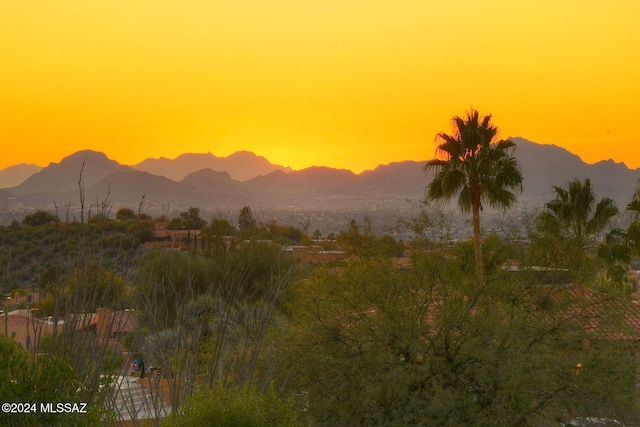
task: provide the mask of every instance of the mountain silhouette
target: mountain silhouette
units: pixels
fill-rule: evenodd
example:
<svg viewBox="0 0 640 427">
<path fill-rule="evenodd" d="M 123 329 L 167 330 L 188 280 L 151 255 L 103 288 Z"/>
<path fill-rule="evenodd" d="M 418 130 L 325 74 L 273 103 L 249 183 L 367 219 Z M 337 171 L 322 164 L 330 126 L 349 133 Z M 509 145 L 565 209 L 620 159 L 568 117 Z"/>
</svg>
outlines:
<svg viewBox="0 0 640 427">
<path fill-rule="evenodd" d="M 265 158 L 247 151 L 239 151 L 227 157 L 218 157 L 210 153 L 202 154 L 187 153 L 172 159 L 162 157 L 158 159 L 146 159 L 133 167 L 136 169 L 157 175 L 161 175 L 176 181 L 180 181 L 191 173 L 204 169 L 210 169 L 214 171 L 227 172 L 234 180 L 243 181 L 278 170 L 290 172 L 290 168 L 272 164 Z"/>
<path fill-rule="evenodd" d="M 432 178 L 423 171 L 426 161 L 409 161 L 389 163 L 357 175 L 349 170 L 317 166 L 297 171 L 291 171 L 276 165 L 264 166 L 265 159 L 248 152 L 241 152 L 223 159 L 241 162 L 244 158 L 250 165 L 263 164 L 261 171 L 271 168 L 271 172 L 244 180 L 236 179 L 230 172 L 204 168 L 190 172 L 178 180 L 119 164 L 102 153 L 86 150 L 67 156 L 59 163 L 52 163 L 13 188 L 5 189 L 0 193 L 0 205 L 10 199 L 26 207 L 52 209 L 53 205 L 77 206 L 79 201 L 79 182 L 81 174 L 86 204 L 100 206 L 104 200 L 115 206 L 138 206 L 144 195 L 144 206 L 152 213 L 166 212 L 168 206 L 175 210 L 196 206 L 206 210 L 247 206 L 271 208 L 365 209 L 378 204 L 401 207 L 407 205 L 407 200 L 420 201 L 424 196 L 424 190 Z M 589 178 L 598 197 L 612 197 L 622 209 L 632 196 L 640 178 L 640 169 L 631 170 L 624 164 L 609 160 L 590 165 L 563 148 L 552 145 L 537 144 L 520 137 L 512 138 L 516 145 L 515 154 L 522 168 L 524 177 L 524 191 L 518 198 L 520 205 L 540 206 L 554 198 L 553 185 L 563 187 L 574 178 Z M 164 163 L 169 168 L 195 158 L 192 168 L 219 158 L 212 155 L 197 155 L 189 154 Z M 160 165 L 157 159 L 150 164 Z"/>
<path fill-rule="evenodd" d="M 115 161 L 110 159 L 103 153 L 90 150 L 82 150 L 62 159 L 60 163 L 51 163 L 46 167 L 29 177 L 21 184 L 9 189 L 12 194 L 19 196 L 42 193 L 49 194 L 73 191 L 79 192 L 81 179 L 84 187 L 90 186 L 109 175 L 116 172 L 132 171 L 131 167 L 122 165 Z"/>
<path fill-rule="evenodd" d="M 0 188 L 7 188 L 14 187 L 24 182 L 27 178 L 43 169 L 42 167 L 32 164 L 17 164 L 19 165 L 10 166 L 4 169 L 0 170 Z"/>
<path fill-rule="evenodd" d="M 237 199 L 242 206 L 255 203 L 261 197 L 246 187 L 243 183 L 232 179 L 227 172 L 220 172 L 209 169 L 205 169 L 191 173 L 179 182 L 210 194 L 218 201 L 222 199 L 229 201 Z"/>
<path fill-rule="evenodd" d="M 640 176 L 640 169 L 631 170 L 623 163 L 616 163 L 611 160 L 599 162 L 593 165 L 586 164 L 576 155 L 563 148 L 553 145 L 545 145 L 532 142 L 520 137 L 509 138 L 517 145 L 515 153 L 522 168 L 525 179 L 523 192 L 519 198 L 532 205 L 544 204 L 556 196 L 552 186 L 565 187 L 568 182 L 576 178 L 584 179 L 589 178 L 597 198 L 608 197 L 617 201 L 620 208 L 623 208 L 630 199 Z"/>
</svg>

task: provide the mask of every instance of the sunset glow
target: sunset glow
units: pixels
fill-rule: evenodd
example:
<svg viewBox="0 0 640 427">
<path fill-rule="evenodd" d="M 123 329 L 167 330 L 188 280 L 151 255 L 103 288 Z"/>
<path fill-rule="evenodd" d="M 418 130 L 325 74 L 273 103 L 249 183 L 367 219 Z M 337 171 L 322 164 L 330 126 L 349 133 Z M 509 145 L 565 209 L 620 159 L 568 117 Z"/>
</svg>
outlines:
<svg viewBox="0 0 640 427">
<path fill-rule="evenodd" d="M 450 130 L 450 118 L 473 108 L 492 115 L 501 137 L 520 136 L 536 142 L 563 146 L 590 163 L 611 158 L 634 168 L 640 167 L 640 25 L 640 2 L 628 0 L 594 1 L 582 0 L 519 2 L 505 0 L 475 1 L 290 1 L 211 1 L 137 0 L 100 2 L 35 0 L 0 3 L 0 136 L 2 143 L 1 168 L 20 163 L 48 164 L 81 149 L 99 150 L 123 164 L 134 164 L 150 157 L 173 157 L 186 152 L 210 152 L 221 157 L 245 149 L 294 169 L 323 165 L 360 171 L 394 161 L 428 159 L 434 157 L 436 132 Z"/>
</svg>

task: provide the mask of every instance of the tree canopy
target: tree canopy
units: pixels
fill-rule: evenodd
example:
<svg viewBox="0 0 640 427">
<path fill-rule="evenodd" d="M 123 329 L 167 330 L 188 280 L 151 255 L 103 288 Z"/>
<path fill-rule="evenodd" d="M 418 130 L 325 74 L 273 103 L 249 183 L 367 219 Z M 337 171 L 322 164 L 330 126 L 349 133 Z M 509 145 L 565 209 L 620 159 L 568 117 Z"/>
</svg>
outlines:
<svg viewBox="0 0 640 427">
<path fill-rule="evenodd" d="M 411 270 L 399 270 L 374 258 L 348 264 L 335 273 L 319 268 L 295 289 L 299 302 L 294 315 L 292 343 L 288 348 L 286 373 L 291 390 L 304 390 L 299 402 L 311 425 L 355 425 L 526 426 L 554 425 L 567 418 L 578 416 L 598 416 L 636 422 L 635 395 L 635 369 L 628 370 L 634 354 L 611 343 L 599 343 L 597 350 L 585 347 L 583 343 L 591 339 L 586 326 L 595 319 L 593 309 L 599 302 L 586 300 L 562 287 L 542 287 L 529 277 L 516 275 L 498 268 L 487 272 L 486 284 L 478 284 L 473 271 L 466 272 L 460 266 L 465 261 L 457 258 L 467 250 L 455 248 L 451 254 L 425 253 L 413 254 Z M 505 262 L 508 251 L 494 247 L 495 265 Z"/>
<path fill-rule="evenodd" d="M 38 210 L 33 213 L 28 215 L 23 219 L 22 224 L 29 226 L 37 226 L 42 225 L 59 222 L 59 218 L 55 215 L 43 210 Z"/>
</svg>

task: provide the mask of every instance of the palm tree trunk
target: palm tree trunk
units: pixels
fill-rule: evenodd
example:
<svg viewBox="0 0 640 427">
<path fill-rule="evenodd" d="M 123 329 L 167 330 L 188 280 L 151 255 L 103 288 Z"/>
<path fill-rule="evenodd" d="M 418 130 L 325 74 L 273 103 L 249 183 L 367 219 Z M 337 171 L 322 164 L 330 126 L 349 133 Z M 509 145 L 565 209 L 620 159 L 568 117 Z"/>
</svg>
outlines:
<svg viewBox="0 0 640 427">
<path fill-rule="evenodd" d="M 484 269 L 482 253 L 482 246 L 480 230 L 480 204 L 474 202 L 472 207 L 473 219 L 473 229 L 474 249 L 476 276 L 480 283 L 484 283 Z"/>
</svg>

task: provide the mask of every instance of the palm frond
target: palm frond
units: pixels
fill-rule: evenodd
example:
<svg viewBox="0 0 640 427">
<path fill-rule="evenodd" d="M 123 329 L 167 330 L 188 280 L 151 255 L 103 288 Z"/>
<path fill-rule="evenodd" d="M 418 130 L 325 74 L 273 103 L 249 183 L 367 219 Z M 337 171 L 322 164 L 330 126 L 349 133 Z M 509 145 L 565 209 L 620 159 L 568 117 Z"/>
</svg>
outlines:
<svg viewBox="0 0 640 427">
<path fill-rule="evenodd" d="M 491 206 L 509 208 L 516 202 L 515 192 L 522 192 L 523 175 L 516 159 L 511 153 L 516 144 L 509 140 L 502 140 L 495 144 L 490 143 L 497 134 L 497 128 L 491 125 L 491 115 L 484 116 L 481 120 L 478 111 L 471 110 L 465 118 L 456 116 L 452 118 L 453 135 L 442 132 L 435 137 L 440 143 L 435 151 L 443 158 L 427 162 L 424 168 L 425 172 L 435 171 L 434 178 L 427 190 L 428 197 L 449 199 L 457 195 L 460 208 L 465 212 L 471 209 L 473 200 L 487 200 Z M 471 186 L 472 180 L 477 180 L 479 185 Z"/>
<path fill-rule="evenodd" d="M 631 217 L 632 221 L 636 221 L 640 220 L 640 181 L 632 197 L 632 200 L 627 204 L 626 208 L 627 214 Z"/>
<path fill-rule="evenodd" d="M 567 184 L 567 188 L 552 186 L 556 194 L 555 199 L 545 204 L 545 211 L 556 218 L 558 224 L 567 234 L 571 238 L 581 242 L 585 242 L 596 237 L 597 234 L 605 230 L 611 219 L 618 214 L 618 209 L 613 199 L 605 198 L 597 201 L 591 186 L 590 180 L 575 179 Z"/>
<path fill-rule="evenodd" d="M 458 203 L 459 207 L 462 212 L 467 213 L 471 211 L 472 207 L 472 196 L 470 188 L 468 185 L 464 185 L 461 190 L 458 199 Z"/>
<path fill-rule="evenodd" d="M 609 198 L 602 198 L 596 206 L 591 219 L 587 223 L 586 231 L 590 234 L 596 234 L 605 228 L 611 219 L 619 213 L 618 209 L 614 201 Z"/>
</svg>

